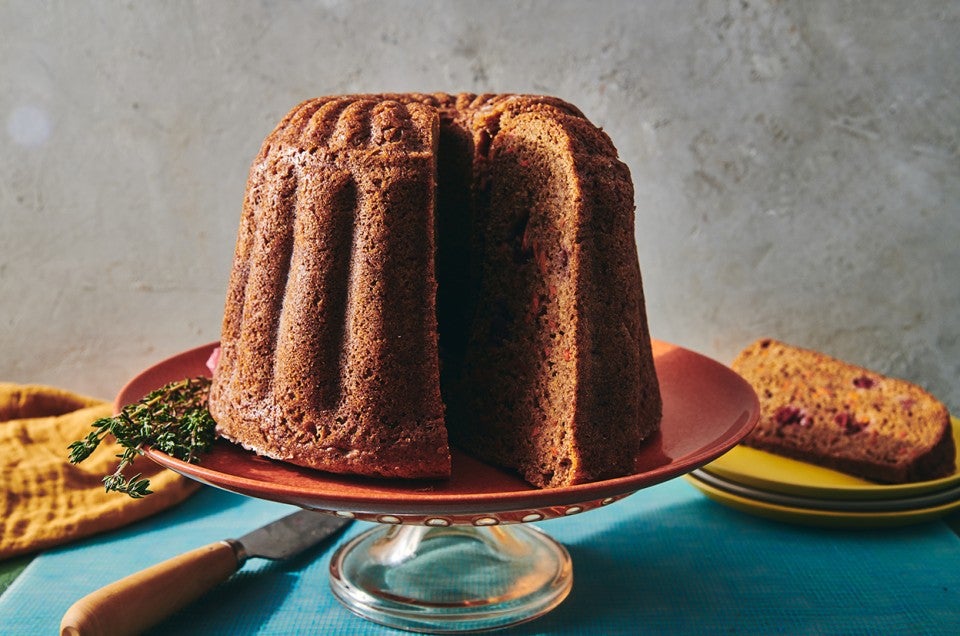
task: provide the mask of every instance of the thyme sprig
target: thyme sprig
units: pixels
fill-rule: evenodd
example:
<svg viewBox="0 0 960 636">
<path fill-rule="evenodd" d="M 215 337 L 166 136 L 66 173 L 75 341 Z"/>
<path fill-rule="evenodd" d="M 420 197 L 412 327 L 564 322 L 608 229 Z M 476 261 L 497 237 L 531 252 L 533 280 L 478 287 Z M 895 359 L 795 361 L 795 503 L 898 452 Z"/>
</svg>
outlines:
<svg viewBox="0 0 960 636">
<path fill-rule="evenodd" d="M 97 419 L 91 426 L 95 429 L 83 439 L 69 444 L 69 462 L 76 464 L 88 458 L 108 434 L 114 436 L 124 450 L 116 456 L 120 459 L 115 472 L 102 478 L 106 490 L 124 493 L 135 499 L 151 494 L 148 481 L 140 472 L 128 479 L 123 473 L 148 446 L 181 460 L 196 464 L 200 455 L 210 449 L 216 437 L 214 421 L 207 408 L 207 399 L 211 382 L 206 378 L 192 378 L 171 383 L 150 393 L 138 402 L 125 406 L 117 416 Z"/>
</svg>

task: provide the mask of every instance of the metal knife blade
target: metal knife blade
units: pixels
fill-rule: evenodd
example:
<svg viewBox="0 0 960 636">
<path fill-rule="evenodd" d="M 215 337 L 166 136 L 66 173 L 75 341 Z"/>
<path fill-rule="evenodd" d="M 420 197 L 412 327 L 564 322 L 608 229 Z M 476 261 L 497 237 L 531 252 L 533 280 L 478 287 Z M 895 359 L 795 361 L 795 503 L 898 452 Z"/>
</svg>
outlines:
<svg viewBox="0 0 960 636">
<path fill-rule="evenodd" d="M 324 513 L 303 510 L 283 517 L 236 539 L 225 539 L 191 551 L 119 580 L 84 597 L 68 609 L 61 622 L 61 636 L 138 634 L 195 600 L 239 570 L 249 558 L 285 559 L 293 556 L 327 539 L 352 521 Z"/>
<path fill-rule="evenodd" d="M 349 523 L 350 519 L 343 518 L 307 510 L 302 510 L 291 514 L 248 533 L 237 539 L 228 539 L 227 542 L 233 544 L 241 565 L 249 558 L 261 558 L 277 560 L 289 558 L 321 542 Z"/>
</svg>

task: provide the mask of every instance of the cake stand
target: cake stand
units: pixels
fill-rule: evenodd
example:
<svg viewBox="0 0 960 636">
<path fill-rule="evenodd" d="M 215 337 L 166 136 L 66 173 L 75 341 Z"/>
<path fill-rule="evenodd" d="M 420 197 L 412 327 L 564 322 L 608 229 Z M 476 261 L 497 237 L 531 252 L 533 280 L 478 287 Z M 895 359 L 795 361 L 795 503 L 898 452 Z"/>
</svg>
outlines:
<svg viewBox="0 0 960 636">
<path fill-rule="evenodd" d="M 572 588 L 572 562 L 565 548 L 531 523 L 585 513 L 609 505 L 637 491 L 687 473 L 715 459 L 737 444 L 754 426 L 760 412 L 757 397 L 748 384 L 726 366 L 686 349 L 654 340 L 654 354 L 664 405 L 661 431 L 644 443 L 637 456 L 633 475 L 570 487 L 536 490 L 514 475 L 453 450 L 453 473 L 449 480 L 381 480 L 324 473 L 263 458 L 221 439 L 199 464 L 188 464 L 154 450 L 145 451 L 152 460 L 197 481 L 233 492 L 378 524 L 347 541 L 332 557 L 329 580 L 334 594 L 350 611 L 375 622 L 396 628 L 437 633 L 501 628 L 539 617 L 560 604 Z M 216 342 L 168 358 L 135 376 L 117 396 L 117 409 L 174 380 L 210 374 L 205 364 Z"/>
</svg>

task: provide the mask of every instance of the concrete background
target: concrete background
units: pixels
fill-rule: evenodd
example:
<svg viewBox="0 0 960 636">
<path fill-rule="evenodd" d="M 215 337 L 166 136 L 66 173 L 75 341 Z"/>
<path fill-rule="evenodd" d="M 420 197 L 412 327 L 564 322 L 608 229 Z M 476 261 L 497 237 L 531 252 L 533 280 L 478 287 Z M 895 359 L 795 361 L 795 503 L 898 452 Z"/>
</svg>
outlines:
<svg viewBox="0 0 960 636">
<path fill-rule="evenodd" d="M 0 380 L 48 383 L 108 398 L 135 372 L 165 356 L 217 338 L 247 169 L 264 136 L 290 107 L 308 96 L 359 91 L 516 91 L 554 94 L 574 102 L 610 133 L 636 183 L 638 247 L 654 335 L 728 362 L 742 346 L 763 335 L 822 350 L 925 385 L 960 414 L 960 98 L 960 2 L 711 1 L 609 2 L 50 2 L 6 0 L 0 11 Z"/>
</svg>

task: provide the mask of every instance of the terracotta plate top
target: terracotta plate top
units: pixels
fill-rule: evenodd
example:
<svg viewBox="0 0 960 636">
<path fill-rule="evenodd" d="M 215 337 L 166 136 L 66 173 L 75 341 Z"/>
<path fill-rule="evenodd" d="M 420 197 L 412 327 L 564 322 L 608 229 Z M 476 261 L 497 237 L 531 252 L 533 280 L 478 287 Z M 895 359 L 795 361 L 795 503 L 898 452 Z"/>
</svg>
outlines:
<svg viewBox="0 0 960 636">
<path fill-rule="evenodd" d="M 535 489 L 513 474 L 482 462 L 454 449 L 452 477 L 447 480 L 413 480 L 375 479 L 326 473 L 264 458 L 222 439 L 196 464 L 188 464 L 151 449 L 146 452 L 152 460 L 200 482 L 241 494 L 383 523 L 409 523 L 433 525 L 487 525 L 535 521 L 574 514 L 608 504 L 641 489 L 682 475 L 707 463 L 727 452 L 752 430 L 760 413 L 755 391 L 730 368 L 699 354 L 661 341 L 654 341 L 654 355 L 664 404 L 661 430 L 641 445 L 633 475 L 557 489 Z M 136 375 L 120 392 L 114 405 L 117 410 L 171 381 L 210 374 L 205 364 L 216 343 L 211 343 L 168 358 Z"/>
</svg>

